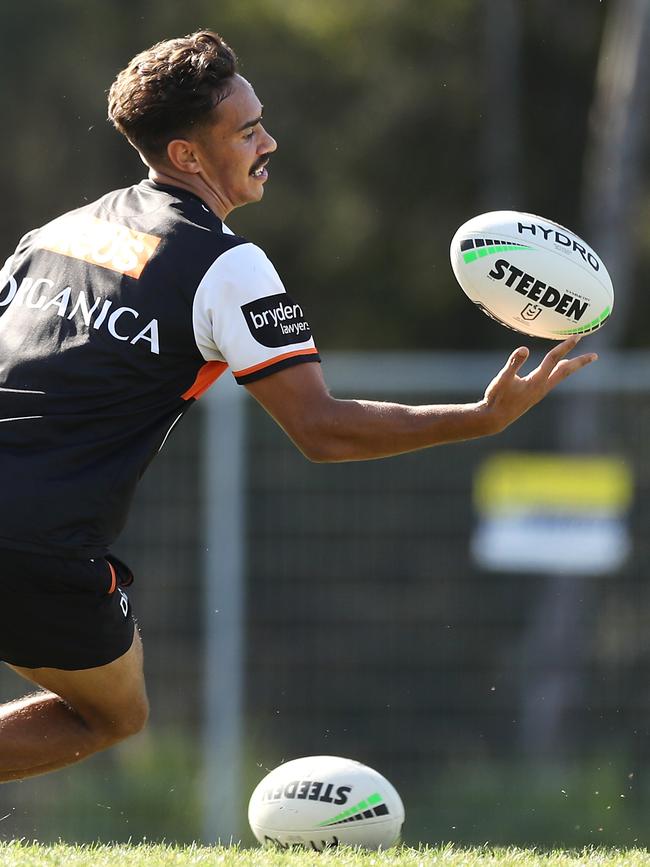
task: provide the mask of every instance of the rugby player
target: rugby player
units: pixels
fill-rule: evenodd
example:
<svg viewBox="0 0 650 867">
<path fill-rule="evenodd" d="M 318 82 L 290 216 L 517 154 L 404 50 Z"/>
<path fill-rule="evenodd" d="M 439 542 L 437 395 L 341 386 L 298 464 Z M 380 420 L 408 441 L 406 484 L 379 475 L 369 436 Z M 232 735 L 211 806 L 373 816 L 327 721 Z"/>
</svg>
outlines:
<svg viewBox="0 0 650 867">
<path fill-rule="evenodd" d="M 289 297 L 273 265 L 259 247 L 234 233 L 223 223 L 235 208 L 261 200 L 276 142 L 262 124 L 262 106 L 251 84 L 237 72 L 235 55 L 217 33 L 205 31 L 159 43 L 134 57 L 109 89 L 109 118 L 148 165 L 148 177 L 130 188 L 114 191 L 25 235 L 0 272 L 0 473 L 4 494 L 0 508 L 0 659 L 40 689 L 0 707 L 0 781 L 10 781 L 48 772 L 82 759 L 143 729 L 148 713 L 141 644 L 125 588 L 133 576 L 109 550 L 124 523 L 138 480 L 181 416 L 227 368 L 287 433 L 309 460 L 330 462 L 371 459 L 498 433 L 538 402 L 558 383 L 595 359 L 594 353 L 568 358 L 578 339 L 571 338 L 553 348 L 532 373 L 519 375 L 529 350 L 517 348 L 477 402 L 458 405 L 415 406 L 333 398 L 327 390 L 310 328 L 299 302 Z"/>
</svg>

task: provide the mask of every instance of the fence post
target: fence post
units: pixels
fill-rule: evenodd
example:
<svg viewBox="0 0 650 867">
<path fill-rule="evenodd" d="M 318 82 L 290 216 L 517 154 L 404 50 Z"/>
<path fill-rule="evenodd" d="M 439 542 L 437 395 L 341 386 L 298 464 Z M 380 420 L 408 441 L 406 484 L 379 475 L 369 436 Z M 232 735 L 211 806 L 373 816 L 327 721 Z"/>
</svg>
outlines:
<svg viewBox="0 0 650 867">
<path fill-rule="evenodd" d="M 245 433 L 245 391 L 227 373 L 203 398 L 206 414 L 202 446 L 204 471 L 203 570 L 203 615 L 204 649 L 203 661 L 204 705 L 202 749 L 203 787 L 203 838 L 206 843 L 238 841 L 241 833 L 239 822 L 241 803 L 244 656 L 243 652 L 244 608 L 245 469 L 244 465 Z"/>
</svg>

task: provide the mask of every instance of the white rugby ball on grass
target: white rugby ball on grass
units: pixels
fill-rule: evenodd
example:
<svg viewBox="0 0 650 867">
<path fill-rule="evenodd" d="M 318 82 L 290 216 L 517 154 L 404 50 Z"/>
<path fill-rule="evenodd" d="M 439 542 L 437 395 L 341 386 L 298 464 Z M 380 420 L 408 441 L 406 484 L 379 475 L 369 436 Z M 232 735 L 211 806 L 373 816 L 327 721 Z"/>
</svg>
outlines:
<svg viewBox="0 0 650 867">
<path fill-rule="evenodd" d="M 561 340 L 573 334 L 585 335 L 600 329 L 611 314 L 614 298 L 612 282 L 605 266 L 595 251 L 573 232 L 552 221 L 531 214 L 514 211 L 495 211 L 476 216 L 462 225 L 452 239 L 450 253 L 452 268 L 461 288 L 486 314 L 512 329 L 534 337 Z"/>
<path fill-rule="evenodd" d="M 396 790 L 380 773 L 357 761 L 333 756 L 311 756 L 290 761 L 274 769 L 257 785 L 250 799 L 248 817 L 252 831 L 262 845 L 286 848 L 297 846 L 319 851 L 337 845 L 359 846 L 370 849 L 386 849 L 398 841 L 405 814 L 402 802 Z"/>
</svg>

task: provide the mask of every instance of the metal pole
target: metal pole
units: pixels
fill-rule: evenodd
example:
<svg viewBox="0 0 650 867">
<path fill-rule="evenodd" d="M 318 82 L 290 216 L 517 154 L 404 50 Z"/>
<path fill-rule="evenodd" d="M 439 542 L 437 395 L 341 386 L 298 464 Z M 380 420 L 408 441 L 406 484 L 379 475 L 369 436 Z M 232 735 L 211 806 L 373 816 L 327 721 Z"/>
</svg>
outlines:
<svg viewBox="0 0 650 867">
<path fill-rule="evenodd" d="M 203 563 L 204 592 L 203 619 L 205 642 L 204 663 L 203 798 L 203 840 L 208 843 L 239 841 L 241 832 L 239 821 L 241 804 L 243 701 L 244 560 L 245 506 L 244 477 L 245 391 L 226 374 L 203 398 L 206 414 L 203 444 L 204 472 L 204 510 Z"/>
</svg>

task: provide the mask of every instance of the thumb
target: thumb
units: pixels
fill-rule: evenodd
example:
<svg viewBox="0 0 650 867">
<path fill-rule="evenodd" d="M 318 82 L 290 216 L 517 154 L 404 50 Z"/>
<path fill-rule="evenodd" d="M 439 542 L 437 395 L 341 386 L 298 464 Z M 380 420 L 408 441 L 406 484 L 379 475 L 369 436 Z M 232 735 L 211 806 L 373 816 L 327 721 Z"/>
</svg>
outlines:
<svg viewBox="0 0 650 867">
<path fill-rule="evenodd" d="M 510 356 L 507 365 L 507 370 L 512 376 L 516 375 L 528 358 L 529 356 L 529 351 L 527 347 L 518 347 Z"/>
<path fill-rule="evenodd" d="M 508 360 L 489 385 L 486 394 L 493 397 L 498 393 L 508 388 L 515 378 L 516 375 L 529 356 L 529 350 L 525 347 L 519 347 L 509 356 Z"/>
</svg>

